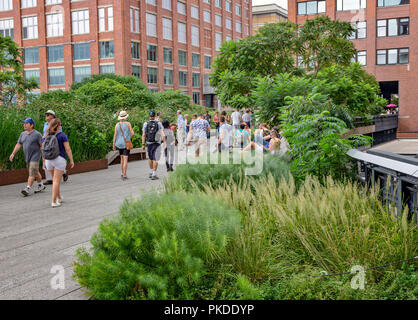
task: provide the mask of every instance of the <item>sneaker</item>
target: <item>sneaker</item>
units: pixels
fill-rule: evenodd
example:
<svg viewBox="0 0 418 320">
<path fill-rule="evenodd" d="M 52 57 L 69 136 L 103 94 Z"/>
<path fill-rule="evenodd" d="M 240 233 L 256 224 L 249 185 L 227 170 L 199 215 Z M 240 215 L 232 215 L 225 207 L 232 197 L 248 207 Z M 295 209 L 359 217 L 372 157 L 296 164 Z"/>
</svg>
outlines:
<svg viewBox="0 0 418 320">
<path fill-rule="evenodd" d="M 63 175 L 63 181 L 66 182 L 67 181 L 69 176 L 67 175 L 69 174 L 65 173 Z"/>
<path fill-rule="evenodd" d="M 151 180 L 155 180 L 159 179 L 159 177 L 155 175 L 154 174 L 151 178 Z"/>
<path fill-rule="evenodd" d="M 33 189 L 28 187 L 25 187 L 21 192 L 22 195 L 26 197 L 27 196 L 28 196 L 33 193 Z"/>
<path fill-rule="evenodd" d="M 63 198 L 61 195 L 61 198 L 57 198 L 56 201 L 57 204 L 62 204 L 63 202 Z"/>
<path fill-rule="evenodd" d="M 43 191 L 47 188 L 46 187 L 45 185 L 38 185 L 36 190 L 33 192 L 38 193 Z"/>
<path fill-rule="evenodd" d="M 128 177 L 127 176 L 123 176 L 122 179 L 124 181 L 128 180 Z"/>
<path fill-rule="evenodd" d="M 149 175 L 149 178 L 152 178 L 153 174 L 151 172 Z"/>
<path fill-rule="evenodd" d="M 62 206 L 61 205 L 61 203 L 57 202 L 55 203 L 51 203 L 51 207 L 54 208 Z"/>
<path fill-rule="evenodd" d="M 46 180 L 44 183 L 44 185 L 52 185 L 53 183 L 53 181 L 51 180 Z"/>
</svg>

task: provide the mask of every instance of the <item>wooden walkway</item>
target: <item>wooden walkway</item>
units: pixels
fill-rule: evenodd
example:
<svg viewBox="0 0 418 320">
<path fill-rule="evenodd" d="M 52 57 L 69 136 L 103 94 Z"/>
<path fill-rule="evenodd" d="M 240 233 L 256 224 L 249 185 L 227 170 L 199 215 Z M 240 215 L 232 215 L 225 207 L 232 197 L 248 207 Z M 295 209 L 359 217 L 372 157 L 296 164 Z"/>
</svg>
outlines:
<svg viewBox="0 0 418 320">
<path fill-rule="evenodd" d="M 129 180 L 123 182 L 120 178 L 120 165 L 111 166 L 106 170 L 98 171 L 70 176 L 69 180 L 62 185 L 62 195 L 65 201 L 60 208 L 50 208 L 51 190 L 51 185 L 42 193 L 23 198 L 19 193 L 26 184 L 20 184 L 0 187 L 0 299 L 86 299 L 78 283 L 72 279 L 72 266 L 75 250 L 82 246 L 89 247 L 89 240 L 103 219 L 117 214 L 119 208 L 125 198 L 130 196 L 137 197 L 144 192 L 161 187 L 163 178 L 167 176 L 166 170 L 161 166 L 158 171 L 160 180 L 151 181 L 148 177 L 148 161 L 129 162 L 128 173 Z M 51 274 L 51 268 L 56 265 L 63 266 L 65 271 L 65 289 L 52 289 L 50 283 L 55 274 Z"/>
</svg>

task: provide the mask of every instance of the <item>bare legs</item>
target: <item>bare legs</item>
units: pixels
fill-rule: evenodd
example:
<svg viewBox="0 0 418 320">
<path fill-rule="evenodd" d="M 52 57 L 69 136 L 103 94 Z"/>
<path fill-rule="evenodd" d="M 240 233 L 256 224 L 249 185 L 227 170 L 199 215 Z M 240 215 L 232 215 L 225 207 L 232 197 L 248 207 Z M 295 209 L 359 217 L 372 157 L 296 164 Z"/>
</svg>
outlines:
<svg viewBox="0 0 418 320">
<path fill-rule="evenodd" d="M 125 178 L 127 175 L 128 158 L 128 156 L 122 155 L 121 155 L 120 157 L 121 163 L 121 168 L 122 174 Z"/>
<path fill-rule="evenodd" d="M 60 184 L 64 171 L 55 169 L 53 170 L 49 170 L 50 174 L 51 174 L 53 183 L 52 190 L 52 203 L 56 203 L 57 198 L 60 199 L 61 199 L 60 190 Z"/>
<path fill-rule="evenodd" d="M 40 173 L 38 171 L 38 174 L 36 178 L 31 176 L 28 177 L 28 180 L 27 185 L 31 187 L 32 187 L 33 184 L 35 180 L 39 183 L 42 181 L 42 177 Z"/>
</svg>

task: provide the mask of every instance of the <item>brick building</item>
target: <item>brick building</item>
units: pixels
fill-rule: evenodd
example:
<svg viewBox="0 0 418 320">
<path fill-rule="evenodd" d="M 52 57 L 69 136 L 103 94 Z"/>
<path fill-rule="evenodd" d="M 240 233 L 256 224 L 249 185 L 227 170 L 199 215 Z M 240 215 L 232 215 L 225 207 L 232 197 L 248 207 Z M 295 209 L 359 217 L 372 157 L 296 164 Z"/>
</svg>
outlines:
<svg viewBox="0 0 418 320">
<path fill-rule="evenodd" d="M 352 22 L 356 27 L 357 31 L 352 40 L 358 51 L 355 60 L 361 63 L 368 72 L 374 75 L 380 84 L 383 96 L 389 98 L 394 95 L 399 95 L 399 117 L 398 138 L 418 138 L 418 20 L 418 0 L 323 0 L 317 1 L 295 0 L 288 0 L 288 6 L 289 20 L 301 24 L 319 14 L 326 14 L 332 19 Z"/>
<path fill-rule="evenodd" d="M 211 107 L 216 105 L 212 89 L 207 82 L 211 64 L 222 42 L 226 40 L 243 38 L 251 35 L 251 0 L 46 0 L 0 0 L 0 34 L 4 36 L 12 36 L 14 40 L 24 50 L 24 67 L 26 76 L 38 78 L 41 92 L 56 89 L 69 89 L 72 83 L 94 74 L 103 73 L 112 73 L 138 76 L 151 90 L 158 91 L 170 89 L 179 89 L 192 97 L 195 102 Z"/>
<path fill-rule="evenodd" d="M 252 10 L 253 23 L 252 21 L 253 34 L 255 34 L 259 28 L 263 26 L 268 23 L 276 23 L 284 21 L 287 21 L 287 10 L 274 3 L 270 4 L 258 5 L 253 5 Z"/>
</svg>

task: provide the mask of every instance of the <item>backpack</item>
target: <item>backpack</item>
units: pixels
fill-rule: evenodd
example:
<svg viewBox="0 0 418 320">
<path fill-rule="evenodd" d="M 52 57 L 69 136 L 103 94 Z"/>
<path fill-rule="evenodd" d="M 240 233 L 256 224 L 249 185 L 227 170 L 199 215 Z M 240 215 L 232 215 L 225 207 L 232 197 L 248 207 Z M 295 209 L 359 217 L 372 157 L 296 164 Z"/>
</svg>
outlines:
<svg viewBox="0 0 418 320">
<path fill-rule="evenodd" d="M 157 142 L 155 138 L 157 133 L 159 130 L 158 122 L 154 120 L 151 120 L 147 122 L 146 132 L 145 133 L 147 142 Z"/>
<path fill-rule="evenodd" d="M 53 135 L 48 135 L 45 140 L 43 144 L 41 149 L 43 157 L 47 160 L 53 160 L 55 159 L 59 156 L 60 152 L 58 141 L 58 140 L 55 134 Z"/>
</svg>

